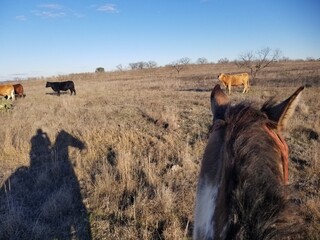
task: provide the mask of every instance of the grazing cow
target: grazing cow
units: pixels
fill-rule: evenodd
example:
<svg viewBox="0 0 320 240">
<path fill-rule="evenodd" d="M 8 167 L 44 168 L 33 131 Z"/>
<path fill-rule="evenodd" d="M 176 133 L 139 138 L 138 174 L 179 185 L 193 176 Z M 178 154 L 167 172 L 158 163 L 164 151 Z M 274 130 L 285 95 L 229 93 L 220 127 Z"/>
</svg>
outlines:
<svg viewBox="0 0 320 240">
<path fill-rule="evenodd" d="M 53 91 L 57 92 L 58 94 L 59 95 L 60 95 L 60 91 L 65 91 L 70 90 L 71 94 L 71 96 L 73 92 L 75 96 L 76 94 L 74 83 L 73 81 L 66 81 L 64 82 L 47 82 L 46 84 L 46 88 L 49 87 L 51 87 Z"/>
<path fill-rule="evenodd" d="M 22 85 L 20 84 L 15 84 L 13 85 L 15 94 L 17 94 L 21 99 L 21 97 L 25 97 L 24 93 L 24 89 Z"/>
<path fill-rule="evenodd" d="M 247 93 L 249 89 L 249 74 L 247 73 L 243 73 L 230 75 L 221 73 L 221 74 L 218 75 L 218 78 L 226 88 L 227 89 L 229 94 L 231 94 L 231 86 L 236 86 L 243 85 L 244 87 L 243 93 Z"/>
<path fill-rule="evenodd" d="M 12 98 L 10 99 L 15 100 L 14 87 L 11 85 L 0 85 L 0 96 L 3 96 L 8 98 L 8 99 Z"/>
<path fill-rule="evenodd" d="M 250 103 L 231 104 L 226 94 L 221 90 L 220 85 L 216 85 L 211 94 L 211 106 L 214 117 L 207 145 L 202 160 L 197 190 L 193 236 L 193 240 L 240 239 L 303 239 L 306 226 L 302 217 L 303 209 L 290 198 L 293 191 L 288 184 L 288 147 L 281 133 L 294 111 L 304 86 L 299 88 L 289 98 L 278 104 L 269 101 L 264 104 L 261 109 L 254 108 Z"/>
</svg>

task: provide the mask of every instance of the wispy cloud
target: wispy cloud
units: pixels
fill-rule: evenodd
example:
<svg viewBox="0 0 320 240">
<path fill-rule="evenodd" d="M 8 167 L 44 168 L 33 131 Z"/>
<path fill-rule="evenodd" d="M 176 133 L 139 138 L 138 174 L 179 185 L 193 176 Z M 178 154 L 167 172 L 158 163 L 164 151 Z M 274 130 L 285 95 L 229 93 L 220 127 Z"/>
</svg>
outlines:
<svg viewBox="0 0 320 240">
<path fill-rule="evenodd" d="M 22 21 L 26 21 L 27 20 L 26 16 L 22 15 L 19 15 L 15 17 L 17 20 Z"/>
<path fill-rule="evenodd" d="M 65 12 L 61 12 L 45 11 L 34 11 L 35 15 L 40 17 L 49 18 L 56 18 L 63 17 L 67 14 Z"/>
<path fill-rule="evenodd" d="M 78 12 L 76 11 L 71 11 L 73 16 L 77 18 L 83 18 L 87 15 Z"/>
<path fill-rule="evenodd" d="M 32 12 L 37 16 L 45 18 L 58 18 L 66 16 L 66 14 L 65 7 L 61 5 L 53 3 L 49 3 L 51 4 L 45 4 L 39 5 L 37 9 Z"/>
<path fill-rule="evenodd" d="M 110 4 L 109 3 L 102 5 L 97 8 L 97 12 L 98 11 L 109 13 L 117 13 L 120 11 L 116 8 L 118 7 L 114 4 Z"/>
<path fill-rule="evenodd" d="M 57 4 L 51 3 L 49 4 L 45 4 L 39 5 L 39 7 L 49 9 L 59 10 L 64 9 L 64 6 Z"/>
</svg>

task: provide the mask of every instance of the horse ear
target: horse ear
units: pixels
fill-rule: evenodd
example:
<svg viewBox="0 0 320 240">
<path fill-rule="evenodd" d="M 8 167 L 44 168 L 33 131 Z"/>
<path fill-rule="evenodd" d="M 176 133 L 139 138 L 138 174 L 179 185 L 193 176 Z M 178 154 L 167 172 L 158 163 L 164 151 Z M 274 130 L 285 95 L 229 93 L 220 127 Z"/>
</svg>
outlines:
<svg viewBox="0 0 320 240">
<path fill-rule="evenodd" d="M 304 88 L 304 86 L 302 86 L 296 90 L 291 96 L 282 102 L 276 105 L 270 107 L 266 107 L 263 111 L 267 114 L 268 118 L 276 122 L 277 122 L 277 126 L 278 130 L 281 130 L 285 128 L 289 119 L 290 119 L 293 114 L 298 103 L 301 95 L 301 93 Z"/>
<path fill-rule="evenodd" d="M 219 84 L 217 84 L 214 88 L 211 93 L 211 109 L 214 116 L 214 119 L 223 119 L 225 110 L 226 109 L 226 105 L 228 105 L 230 101 L 226 94 L 223 92 Z"/>
</svg>

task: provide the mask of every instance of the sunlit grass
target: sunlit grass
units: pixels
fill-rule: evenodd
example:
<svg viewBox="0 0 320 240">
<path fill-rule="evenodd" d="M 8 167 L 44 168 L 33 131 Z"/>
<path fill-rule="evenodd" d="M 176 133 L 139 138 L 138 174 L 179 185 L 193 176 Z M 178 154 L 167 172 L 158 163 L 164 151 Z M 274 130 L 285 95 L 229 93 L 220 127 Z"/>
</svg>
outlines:
<svg viewBox="0 0 320 240">
<path fill-rule="evenodd" d="M 78 216 L 89 221 L 93 239 L 190 239 L 193 225 L 193 209 L 198 172 L 212 117 L 209 100 L 211 88 L 218 83 L 216 76 L 221 72 L 239 72 L 238 68 L 231 64 L 223 64 L 190 66 L 182 70 L 180 74 L 169 68 L 93 74 L 76 74 L 21 82 L 25 90 L 26 98 L 17 100 L 12 111 L 0 113 L 0 182 L 1 186 L 0 229 L 0 238 L 30 239 L 30 235 L 45 239 L 64 237 L 69 234 L 76 238 L 77 232 L 84 231 L 83 223 L 69 223 L 71 218 L 57 213 L 67 211 L 74 202 L 68 181 L 75 181 L 79 184 L 80 202 L 84 204 L 87 211 Z M 285 136 L 291 152 L 290 171 L 290 183 L 295 185 L 307 210 L 309 220 L 308 233 L 310 238 L 316 239 L 319 228 L 320 189 L 319 140 L 315 136 L 320 133 L 319 116 L 320 103 L 318 99 L 320 76 L 319 63 L 304 63 L 288 62 L 268 69 L 252 84 L 249 93 L 245 95 L 241 94 L 241 88 L 234 87 L 230 97 L 233 102 L 245 100 L 254 101 L 258 105 L 274 95 L 278 100 L 286 98 L 301 84 L 309 84 L 302 96 L 302 100 Z M 43 173 L 35 175 L 32 181 L 42 186 L 36 190 L 32 188 L 19 189 L 19 184 L 13 181 L 9 187 L 16 187 L 15 191 L 22 199 L 9 198 L 8 179 L 17 179 L 17 169 L 22 169 L 27 175 L 34 171 L 30 164 L 34 149 L 42 146 L 33 146 L 31 140 L 39 129 L 48 134 L 52 147 L 56 143 L 58 134 L 63 130 L 85 144 L 85 150 L 70 146 L 67 158 L 62 159 L 74 170 L 74 176 L 71 180 L 69 175 L 62 175 L 60 166 L 53 162 L 41 169 Z M 74 80 L 77 96 L 63 94 L 59 97 L 51 94 L 52 90 L 45 87 L 45 81 Z M 22 205 L 28 201 L 35 201 L 29 195 L 41 195 L 43 199 L 42 205 L 35 209 Z M 52 161 L 61 161 L 58 148 L 51 154 Z M 52 182 L 53 176 L 62 176 L 66 184 Z M 51 217 L 55 224 L 39 220 Z M 59 218 L 65 217 L 66 221 L 62 223 Z M 56 228 L 50 232 L 50 225 Z M 70 225 L 73 229 L 65 230 Z"/>
</svg>

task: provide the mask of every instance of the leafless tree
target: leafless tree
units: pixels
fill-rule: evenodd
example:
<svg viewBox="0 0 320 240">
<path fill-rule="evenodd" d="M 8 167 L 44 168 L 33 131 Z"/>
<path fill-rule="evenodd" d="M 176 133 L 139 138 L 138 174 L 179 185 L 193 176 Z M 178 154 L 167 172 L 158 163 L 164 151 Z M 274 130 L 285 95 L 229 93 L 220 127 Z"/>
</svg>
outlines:
<svg viewBox="0 0 320 240">
<path fill-rule="evenodd" d="M 129 63 L 129 66 L 131 69 L 132 70 L 138 69 L 138 64 L 136 63 Z"/>
<path fill-rule="evenodd" d="M 172 62 L 174 63 L 170 64 L 171 67 L 176 70 L 178 74 L 179 74 L 182 69 L 183 69 L 183 65 L 182 65 L 177 62 Z"/>
<path fill-rule="evenodd" d="M 190 58 L 186 57 L 182 58 L 177 62 L 179 62 L 183 65 L 187 65 L 190 64 L 191 60 Z"/>
<path fill-rule="evenodd" d="M 140 69 L 140 70 L 145 68 L 146 64 L 145 62 L 139 61 L 141 62 L 130 63 L 129 65 L 132 70 L 135 70 Z"/>
<path fill-rule="evenodd" d="M 229 63 L 229 59 L 227 58 L 222 58 L 218 60 L 218 63 L 224 64 L 225 63 Z"/>
<path fill-rule="evenodd" d="M 129 66 L 132 70 L 135 70 L 140 69 L 138 70 L 149 68 L 149 69 L 151 68 L 155 68 L 157 67 L 157 63 L 154 61 L 142 62 L 144 61 L 138 61 L 140 62 L 130 63 Z"/>
<path fill-rule="evenodd" d="M 308 57 L 307 56 L 306 61 L 316 61 L 316 59 L 312 57 Z"/>
<path fill-rule="evenodd" d="M 122 64 L 120 64 L 115 67 L 119 70 L 118 71 L 122 72 L 123 71 L 123 67 Z"/>
<path fill-rule="evenodd" d="M 274 63 L 279 60 L 281 53 L 279 49 L 273 50 L 271 48 L 267 47 L 259 50 L 254 53 L 251 51 L 252 52 L 247 52 L 239 56 L 239 60 L 235 63 L 241 68 L 247 68 L 250 70 L 250 74 L 253 80 L 254 79 L 255 79 L 258 73 L 265 68 L 269 67 L 270 66 Z"/>
<path fill-rule="evenodd" d="M 182 58 L 180 60 L 176 61 L 169 65 L 172 66 L 178 73 L 179 74 L 182 69 L 191 62 L 191 59 L 186 57 Z"/>
<path fill-rule="evenodd" d="M 140 69 L 140 70 L 145 68 L 146 67 L 146 63 L 142 61 L 138 62 L 137 61 L 138 69 Z"/>
<path fill-rule="evenodd" d="M 157 67 L 157 63 L 154 61 L 149 61 L 145 63 L 146 67 L 150 69 L 151 68 L 156 68 Z"/>
<path fill-rule="evenodd" d="M 208 60 L 206 58 L 202 57 L 200 58 L 198 58 L 196 62 L 198 64 L 207 64 L 208 62 Z"/>
</svg>

